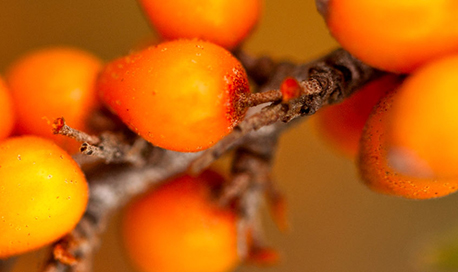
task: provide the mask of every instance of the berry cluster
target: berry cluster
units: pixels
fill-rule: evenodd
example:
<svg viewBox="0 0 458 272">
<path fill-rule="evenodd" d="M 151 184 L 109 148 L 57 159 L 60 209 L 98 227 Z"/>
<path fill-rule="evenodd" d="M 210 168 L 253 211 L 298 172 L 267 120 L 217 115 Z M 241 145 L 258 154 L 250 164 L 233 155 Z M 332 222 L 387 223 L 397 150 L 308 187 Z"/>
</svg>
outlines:
<svg viewBox="0 0 458 272">
<path fill-rule="evenodd" d="M 273 263 L 278 259 L 276 252 L 261 245 L 255 217 L 261 193 L 267 199 L 273 216 L 280 228 L 286 228 L 285 201 L 270 179 L 271 161 L 281 127 L 277 121 L 289 122 L 297 117 L 313 114 L 321 107 L 346 98 L 356 89 L 361 89 L 342 103 L 320 110 L 315 120 L 319 128 L 334 145 L 356 159 L 362 178 L 370 188 L 383 193 L 418 199 L 440 197 L 458 190 L 457 170 L 458 144 L 454 136 L 458 129 L 458 111 L 454 104 L 458 80 L 455 74 L 458 67 L 458 33 L 454 16 L 458 10 L 458 5 L 452 0 L 399 1 L 357 0 L 316 0 L 331 33 L 345 50 L 338 50 L 308 68 L 248 57 L 238 50 L 259 20 L 263 4 L 261 0 L 167 0 L 139 0 L 140 5 L 161 38 L 160 42 L 106 63 L 89 53 L 72 47 L 52 47 L 30 52 L 11 64 L 0 81 L 0 271 L 2 260 L 48 245 L 69 234 L 86 214 L 94 211 L 83 231 L 90 237 L 89 224 L 102 225 L 103 220 L 115 205 L 113 200 L 105 206 L 101 204 L 104 193 L 93 197 L 96 204 L 89 206 L 89 187 L 98 185 L 86 181 L 85 172 L 96 176 L 105 162 L 116 177 L 124 170 L 139 173 L 130 176 L 134 185 L 123 191 L 113 183 L 113 199 L 122 194 L 124 203 L 147 187 L 138 184 L 140 172 L 150 179 L 166 178 L 162 184 L 133 201 L 126 210 L 123 223 L 123 234 L 127 252 L 140 271 L 225 272 L 242 262 Z M 199 172 L 236 144 L 230 182 L 210 170 Z M 67 265 L 75 265 L 86 253 L 82 247 L 96 247 L 80 237 L 70 244 L 75 248 L 55 251 L 55 258 Z M 258 93 L 250 92 L 249 74 L 255 85 L 274 86 L 278 89 Z M 78 151 L 106 161 L 76 161 Z M 269 105 L 247 117 L 248 108 L 265 103 Z M 269 129 L 241 140 L 253 131 L 273 124 Z M 174 176 L 189 167 L 190 175 Z"/>
<path fill-rule="evenodd" d="M 242 65 L 228 50 L 236 48 L 248 35 L 258 21 L 262 7 L 262 0 L 238 1 L 205 0 L 195 4 L 191 1 L 139 1 L 152 24 L 162 37 L 163 41 L 104 64 L 99 58 L 79 49 L 68 47 L 50 47 L 28 53 L 11 64 L 0 84 L 0 260 L 42 247 L 59 239 L 74 229 L 85 211 L 89 194 L 87 181 L 80 167 L 69 154 L 76 154 L 81 146 L 71 137 L 56 134 L 67 128 L 80 136 L 74 138 L 86 140 L 85 136 L 99 133 L 105 126 L 121 132 L 127 129 L 117 121 L 117 117 L 133 132 L 157 147 L 184 152 L 194 152 L 206 149 L 215 144 L 230 132 L 243 118 L 249 106 L 250 88 L 247 75 Z M 226 271 L 235 266 L 240 259 L 237 254 L 236 213 L 232 207 L 222 207 L 214 203 L 214 187 L 221 187 L 221 177 L 210 171 L 196 178 L 184 177 L 172 182 L 129 208 L 125 225 L 126 246 L 131 251 L 137 251 L 131 257 L 143 271 Z M 177 247 L 186 258 L 176 262 Z M 156 214 L 151 222 L 142 221 L 151 213 Z M 166 251 L 163 246 L 170 242 L 169 238 L 175 241 Z M 187 213 L 180 211 L 183 204 Z M 156 257 L 147 253 L 156 251 Z M 66 258 L 69 263 L 76 258 Z"/>
<path fill-rule="evenodd" d="M 325 19 L 331 33 L 344 48 L 363 61 L 385 71 L 404 74 L 395 79 L 393 74 L 379 80 L 377 85 L 370 85 L 340 105 L 332 106 L 318 114 L 317 119 L 320 129 L 339 146 L 353 156 L 358 154 L 358 165 L 364 182 L 372 189 L 389 194 L 418 199 L 441 197 L 457 190 L 457 175 L 458 145 L 454 135 L 458 129 L 458 112 L 454 104 L 458 83 L 455 72 L 458 67 L 457 55 L 458 50 L 456 22 L 453 18 L 458 10 L 456 1 L 388 1 L 330 0 L 323 11 Z M 337 126 L 331 125 L 332 121 L 338 122 Z M 369 111 L 377 104 L 368 118 Z"/>
</svg>

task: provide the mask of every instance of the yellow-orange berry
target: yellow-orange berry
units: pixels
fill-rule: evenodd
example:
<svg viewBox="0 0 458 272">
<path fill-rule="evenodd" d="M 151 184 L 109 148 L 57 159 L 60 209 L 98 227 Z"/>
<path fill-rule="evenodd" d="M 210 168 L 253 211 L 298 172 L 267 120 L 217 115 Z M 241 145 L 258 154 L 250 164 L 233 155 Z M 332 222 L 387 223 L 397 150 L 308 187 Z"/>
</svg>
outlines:
<svg viewBox="0 0 458 272">
<path fill-rule="evenodd" d="M 196 1 L 184 0 L 170 0 L 166 1 L 156 0 L 139 0 L 149 19 L 160 35 L 166 39 L 191 38 L 197 38 L 210 41 L 226 48 L 231 49 L 235 47 L 245 38 L 246 38 L 259 19 L 262 7 L 262 0 L 200 0 Z"/>
<path fill-rule="evenodd" d="M 406 156 L 412 161 L 412 165 L 419 165 L 417 172 L 434 177 L 447 178 L 458 178 L 458 143 L 457 139 L 458 131 L 458 108 L 456 103 L 458 99 L 458 54 L 435 61 L 424 66 L 408 77 L 399 90 L 393 103 L 391 122 L 388 135 L 391 148 L 399 156 Z"/>
<path fill-rule="evenodd" d="M 9 136 L 12 132 L 14 126 L 15 116 L 14 112 L 12 99 L 9 91 L 2 78 L 0 78 L 0 140 L 1 140 Z"/>
<path fill-rule="evenodd" d="M 378 68 L 395 72 L 408 73 L 425 63 L 448 54 L 458 52 L 458 23 L 456 16 L 458 9 L 458 2 L 453 0 L 335 0 L 330 0 L 326 20 L 331 33 L 342 46 L 358 58 L 367 63 Z"/>
<path fill-rule="evenodd" d="M 382 97 L 399 85 L 400 81 L 397 76 L 392 75 L 390 76 L 385 76 L 372 82 L 363 87 L 350 97 L 339 104 L 331 105 L 320 110 L 312 118 L 312 122 L 320 133 L 333 147 L 352 158 L 355 157 L 359 149 L 359 143 L 364 126 L 372 110 Z"/>
<path fill-rule="evenodd" d="M 232 129 L 244 116 L 246 109 L 240 102 L 241 95 L 249 93 L 249 85 L 246 73 L 239 61 L 223 48 L 208 42 L 193 40 L 176 40 L 151 47 L 128 56 L 113 61 L 106 66 L 98 80 L 98 89 L 104 102 L 134 131 L 153 144 L 163 148 L 178 151 L 193 152 L 208 148 L 232 131 Z"/>
<path fill-rule="evenodd" d="M 238 263 L 237 246 L 236 215 L 232 209 L 219 207 L 214 198 L 214 190 L 221 187 L 222 177 L 213 172 L 207 171 L 197 177 L 183 176 L 170 181 L 159 188 L 150 192 L 134 202 L 127 208 L 123 221 L 123 236 L 127 252 L 135 265 L 143 272 L 157 271 L 166 272 L 222 272 L 231 270 Z"/>
<path fill-rule="evenodd" d="M 79 49 L 58 47 L 44 49 L 32 52 L 22 57 L 10 66 L 6 77 L 7 83 L 11 91 L 17 114 L 17 129 L 20 134 L 32 134 L 52 139 L 60 146 L 72 153 L 77 150 L 78 143 L 72 139 L 59 135 L 53 135 L 51 124 L 55 118 L 64 117 L 68 124 L 74 128 L 86 131 L 90 130 L 86 123 L 92 111 L 99 106 L 94 86 L 97 75 L 102 66 L 101 60 L 92 55 Z"/>
<path fill-rule="evenodd" d="M 72 230 L 79 220 L 85 210 L 88 198 L 88 187 L 84 175 L 74 160 L 63 150 L 51 141 L 33 136 L 24 136 L 15 138 L 10 138 L 0 142 L 0 258 L 5 258 L 37 249 L 56 240 Z"/>
</svg>

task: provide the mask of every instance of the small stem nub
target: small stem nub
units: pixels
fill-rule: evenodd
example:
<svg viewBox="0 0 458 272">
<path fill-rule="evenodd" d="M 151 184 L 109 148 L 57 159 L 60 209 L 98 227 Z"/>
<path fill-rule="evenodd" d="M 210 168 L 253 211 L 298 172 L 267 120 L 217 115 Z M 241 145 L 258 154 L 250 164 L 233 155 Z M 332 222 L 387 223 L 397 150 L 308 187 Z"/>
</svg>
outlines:
<svg viewBox="0 0 458 272">
<path fill-rule="evenodd" d="M 295 78 L 291 77 L 286 77 L 283 81 L 280 87 L 280 91 L 282 95 L 282 103 L 286 103 L 291 100 L 297 98 L 303 93 L 303 89 L 299 83 Z"/>
</svg>

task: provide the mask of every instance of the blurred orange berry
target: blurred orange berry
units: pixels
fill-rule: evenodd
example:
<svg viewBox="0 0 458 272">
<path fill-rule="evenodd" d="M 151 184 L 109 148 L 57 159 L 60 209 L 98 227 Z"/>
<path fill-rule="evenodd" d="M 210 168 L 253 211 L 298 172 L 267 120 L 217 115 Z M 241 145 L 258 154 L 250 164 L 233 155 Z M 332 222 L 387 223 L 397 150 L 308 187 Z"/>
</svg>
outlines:
<svg viewBox="0 0 458 272">
<path fill-rule="evenodd" d="M 146 49 L 116 60 L 107 65 L 99 78 L 98 87 L 103 101 L 134 131 L 153 144 L 163 148 L 178 151 L 193 152 L 208 148 L 230 133 L 235 125 L 245 116 L 246 108 L 241 102 L 242 95 L 249 93 L 249 85 L 246 73 L 239 61 L 223 48 L 208 42 L 193 40 L 177 40 L 163 43 L 155 47 L 150 47 Z"/>
<path fill-rule="evenodd" d="M 20 134 L 32 134 L 51 139 L 63 148 L 72 153 L 78 149 L 78 143 L 72 139 L 59 135 L 53 135 L 51 124 L 55 118 L 64 117 L 68 124 L 76 129 L 88 131 L 87 121 L 91 114 L 99 105 L 94 86 L 97 75 L 102 66 L 101 60 L 82 50 L 71 48 L 58 47 L 44 49 L 32 52 L 19 59 L 10 66 L 6 78 L 8 86 L 11 90 L 17 114 L 17 129 Z"/>
<path fill-rule="evenodd" d="M 228 49 L 233 49 L 245 39 L 254 27 L 261 16 L 262 0 L 170 0 L 166 1 L 156 0 L 139 0 L 140 3 L 152 24 L 163 38 L 167 39 L 190 38 L 188 39 L 197 38 L 215 43 Z"/>
<path fill-rule="evenodd" d="M 332 34 L 341 45 L 352 54 L 363 61 L 377 68 L 394 72 L 407 73 L 412 71 L 425 63 L 448 54 L 458 52 L 458 22 L 456 18 L 458 11 L 458 2 L 454 0 L 336 0 L 330 0 L 326 18 L 327 24 Z"/>
<path fill-rule="evenodd" d="M 72 230 L 78 222 L 85 210 L 88 199 L 88 186 L 84 175 L 74 160 L 63 150 L 51 141 L 33 136 L 25 136 L 6 139 L 0 143 L 0 259 L 24 253 L 41 247 L 53 242 Z"/>
<path fill-rule="evenodd" d="M 423 169 L 419 167 L 418 162 L 413 162 L 406 156 L 397 159 L 398 154 L 394 153 L 389 141 L 390 134 L 392 131 L 392 122 L 397 118 L 403 118 L 402 114 L 398 116 L 393 107 L 393 103 L 397 103 L 399 93 L 394 91 L 382 99 L 382 100 L 375 108 L 367 122 L 361 139 L 358 163 L 359 171 L 363 180 L 371 189 L 382 193 L 416 199 L 426 199 L 444 196 L 454 192 L 458 189 L 458 178 L 439 178 L 425 174 Z"/>
<path fill-rule="evenodd" d="M 318 131 L 333 147 L 349 157 L 354 158 L 359 150 L 359 143 L 364 126 L 372 110 L 382 97 L 399 85 L 400 79 L 394 75 L 388 75 L 373 81 L 364 86 L 349 98 L 338 104 L 328 106 L 320 110 L 313 116 L 311 121 Z"/>
<path fill-rule="evenodd" d="M 239 261 L 237 253 L 237 246 L 236 215 L 232 209 L 218 206 L 214 198 L 215 191 L 219 190 L 223 180 L 221 176 L 211 171 L 207 171 L 197 177 L 183 176 L 170 181 L 133 202 L 127 209 L 123 221 L 123 236 L 127 252 L 134 264 L 143 272 L 157 271 L 166 272 L 220 272 L 229 271 L 235 267 Z"/>
<path fill-rule="evenodd" d="M 420 68 L 407 79 L 398 92 L 392 106 L 392 119 L 389 131 L 389 143 L 394 152 L 399 156 L 407 157 L 414 163 L 411 165 L 418 165 L 423 175 L 444 178 L 458 178 L 458 108 L 457 104 L 458 98 L 458 54 L 432 62 Z"/>
<path fill-rule="evenodd" d="M 13 102 L 9 91 L 2 78 L 0 78 L 0 140 L 1 140 L 7 137 L 11 134 L 14 127 L 15 115 L 13 106 Z"/>
</svg>

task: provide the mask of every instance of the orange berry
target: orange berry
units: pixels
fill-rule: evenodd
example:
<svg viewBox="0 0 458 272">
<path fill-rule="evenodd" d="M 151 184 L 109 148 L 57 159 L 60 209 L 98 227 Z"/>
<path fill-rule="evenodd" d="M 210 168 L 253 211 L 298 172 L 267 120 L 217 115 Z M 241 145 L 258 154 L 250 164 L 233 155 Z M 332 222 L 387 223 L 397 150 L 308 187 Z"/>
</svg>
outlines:
<svg viewBox="0 0 458 272">
<path fill-rule="evenodd" d="M 367 84 L 350 97 L 339 104 L 331 105 L 320 110 L 315 115 L 312 120 L 319 133 L 324 136 L 325 140 L 338 150 L 352 158 L 356 157 L 359 147 L 359 143 L 364 126 L 373 108 L 382 97 L 399 85 L 399 77 L 392 75 L 388 75 Z"/>
<path fill-rule="evenodd" d="M 360 143 L 360 151 L 358 161 L 359 170 L 363 181 L 372 189 L 382 193 L 416 199 L 426 199 L 444 196 L 456 191 L 458 188 L 458 178 L 441 178 L 426 176 L 420 176 L 412 175 L 412 170 L 405 167 L 400 167 L 400 163 L 394 161 L 390 144 L 388 138 L 391 131 L 390 124 L 395 118 L 392 106 L 397 100 L 398 93 L 394 91 L 382 99 L 382 100 L 376 107 L 367 122 Z M 411 167 L 412 163 L 404 160 L 407 166 Z"/>
<path fill-rule="evenodd" d="M 407 73 L 412 71 L 428 61 L 451 53 L 458 52 L 458 23 L 456 16 L 458 9 L 458 2 L 454 0 L 362 0 L 330 0 L 326 18 L 327 24 L 332 34 L 341 45 L 352 54 L 366 63 L 378 68 L 395 72 Z"/>
<path fill-rule="evenodd" d="M 231 132 L 233 128 L 243 117 L 247 109 L 240 104 L 240 96 L 249 92 L 249 85 L 246 73 L 240 63 L 227 50 L 208 42 L 193 40 L 174 40 L 134 53 L 129 56 L 115 60 L 107 65 L 99 78 L 98 89 L 104 102 L 134 131 L 153 144 L 163 148 L 178 151 L 193 152 L 208 148 Z"/>
<path fill-rule="evenodd" d="M 226 48 L 231 49 L 235 47 L 245 39 L 258 21 L 261 14 L 262 4 L 262 0 L 200 0 L 196 1 L 182 0 L 170 0 L 166 1 L 156 0 L 140 0 L 140 3 L 152 24 L 161 36 L 167 39 L 190 38 L 197 38 L 210 41 Z"/>
<path fill-rule="evenodd" d="M 14 112 L 12 99 L 9 91 L 2 78 L 0 78 L 0 140 L 1 140 L 9 136 L 12 132 L 14 126 L 15 116 Z"/>
<path fill-rule="evenodd" d="M 94 88 L 96 77 L 102 66 L 101 60 L 88 53 L 74 48 L 49 48 L 32 52 L 24 56 L 11 65 L 7 74 L 7 83 L 11 90 L 17 113 L 17 128 L 19 133 L 36 135 L 54 140 L 58 145 L 73 153 L 77 150 L 78 145 L 76 141 L 60 135 L 53 135 L 51 125 L 53 120 L 59 117 L 64 117 L 68 124 L 74 128 L 85 131 L 89 130 L 86 123 L 92 111 L 98 107 L 97 95 Z"/>
<path fill-rule="evenodd" d="M 231 270 L 238 263 L 237 246 L 236 216 L 234 210 L 227 208 L 221 208 L 214 200 L 214 192 L 219 189 L 223 181 L 222 177 L 212 171 L 207 171 L 197 177 L 183 176 L 170 181 L 159 188 L 145 195 L 128 206 L 123 221 L 123 233 L 125 245 L 127 252 L 135 265 L 143 272 L 157 271 L 166 272 L 222 272 Z"/>
<path fill-rule="evenodd" d="M 4 258 L 34 250 L 53 242 L 72 230 L 78 222 L 85 210 L 88 198 L 88 187 L 84 175 L 77 164 L 66 152 L 50 141 L 33 136 L 25 136 L 6 139 L 0 143 L 0 258 Z"/>
<path fill-rule="evenodd" d="M 458 143 L 457 139 L 458 131 L 458 108 L 456 104 L 458 100 L 458 54 L 427 64 L 419 69 L 409 77 L 401 87 L 393 103 L 392 110 L 391 126 L 389 130 L 389 143 L 392 149 L 399 155 L 408 156 L 414 165 L 418 165 L 424 175 L 443 178 L 458 178 Z"/>
</svg>

